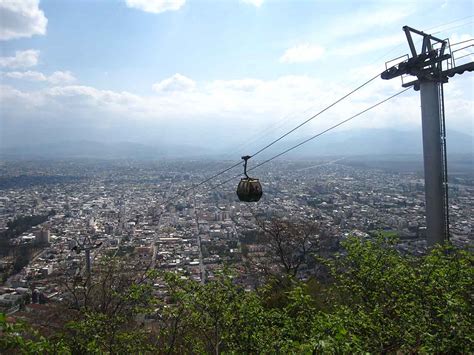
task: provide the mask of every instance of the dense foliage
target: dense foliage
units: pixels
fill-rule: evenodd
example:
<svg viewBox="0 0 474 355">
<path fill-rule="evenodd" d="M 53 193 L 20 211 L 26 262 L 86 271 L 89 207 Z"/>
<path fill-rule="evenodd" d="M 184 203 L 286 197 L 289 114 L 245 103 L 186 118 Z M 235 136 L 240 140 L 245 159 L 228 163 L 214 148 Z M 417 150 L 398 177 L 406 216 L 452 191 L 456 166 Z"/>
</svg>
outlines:
<svg viewBox="0 0 474 355">
<path fill-rule="evenodd" d="M 170 273 L 163 275 L 148 273 L 149 280 L 159 277 L 166 287 L 167 301 L 149 298 L 151 288 L 148 282 L 132 283 L 116 295 L 122 304 L 135 305 L 122 308 L 127 312 L 113 313 L 90 307 L 65 326 L 65 330 L 48 339 L 28 330 L 24 325 L 8 323 L 4 317 L 0 317 L 0 328 L 4 332 L 0 339 L 0 349 L 18 349 L 24 352 L 107 353 L 153 352 L 158 353 L 373 353 L 470 353 L 474 352 L 473 315 L 473 253 L 448 246 L 438 247 L 421 257 L 402 255 L 396 250 L 394 240 L 385 236 L 367 240 L 350 238 L 343 243 L 344 253 L 330 260 L 321 260 L 327 267 L 330 277 L 323 282 L 312 280 L 301 282 L 289 276 L 269 280 L 266 286 L 254 291 L 246 291 L 235 283 L 231 272 L 225 272 L 203 285 Z M 137 320 L 137 316 L 147 314 L 155 319 L 147 325 Z"/>
</svg>

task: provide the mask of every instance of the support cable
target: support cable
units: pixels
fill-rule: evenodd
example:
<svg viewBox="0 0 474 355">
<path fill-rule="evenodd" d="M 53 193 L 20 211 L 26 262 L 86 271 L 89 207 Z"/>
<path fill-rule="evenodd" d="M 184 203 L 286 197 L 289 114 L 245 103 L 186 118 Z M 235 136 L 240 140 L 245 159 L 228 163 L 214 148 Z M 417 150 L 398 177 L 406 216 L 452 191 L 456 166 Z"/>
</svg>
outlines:
<svg viewBox="0 0 474 355">
<path fill-rule="evenodd" d="M 381 73 L 379 73 L 363 83 L 340 98 L 333 102 L 317 113 L 295 127 L 278 138 L 274 140 L 259 150 L 250 157 L 254 157 L 270 147 L 287 136 L 322 114 L 342 101 L 367 85 L 379 77 Z M 185 190 L 178 193 L 166 200 L 163 204 L 166 205 L 174 199 L 185 194 L 190 191 L 199 187 L 205 184 L 211 180 L 233 169 L 241 164 L 241 160 L 233 165 L 227 168 L 222 171 L 217 173 L 206 179 L 197 184 L 193 185 Z"/>
<path fill-rule="evenodd" d="M 166 207 L 166 205 L 177 197 L 181 196 L 192 190 L 197 188 L 203 185 L 213 179 L 231 170 L 241 164 L 241 160 L 233 165 L 219 172 L 204 180 L 197 184 L 193 185 L 190 187 L 174 195 L 163 203 Z"/>
<path fill-rule="evenodd" d="M 381 76 L 378 74 L 373 77 L 349 92 L 320 111 L 281 136 L 265 146 L 252 155 L 251 157 L 254 157 L 267 149 L 293 132 L 300 128 L 309 122 L 322 114 L 354 93 L 370 83 Z"/>
<path fill-rule="evenodd" d="M 471 21 L 469 22 L 455 26 L 445 29 L 434 32 L 431 34 L 433 35 L 445 32 L 462 27 L 469 25 L 473 23 L 474 23 L 474 21 Z"/>
<path fill-rule="evenodd" d="M 385 99 L 380 101 L 375 104 L 344 120 L 330 127 L 295 145 L 272 157 L 264 161 L 249 169 L 248 168 L 248 172 L 254 170 L 287 153 L 305 144 L 338 127 L 373 109 L 378 106 L 396 97 L 409 90 L 411 88 L 407 88 L 392 95 Z M 228 179 L 223 182 L 209 188 L 209 191 L 221 186 L 227 183 L 240 176 L 240 174 L 232 177 L 233 178 Z"/>
<path fill-rule="evenodd" d="M 466 54 L 455 59 L 458 60 L 459 60 L 466 57 L 473 56 L 474 54 L 474 53 L 468 53 L 470 54 Z"/>
<path fill-rule="evenodd" d="M 452 24 L 470 18 L 474 17 L 474 15 L 470 15 L 461 18 L 444 23 L 424 30 L 424 31 L 428 31 Z M 401 47 L 404 44 L 401 44 L 394 47 L 371 63 L 372 64 L 380 59 L 384 57 L 388 54 Z M 264 135 L 273 129 L 271 127 L 254 136 L 253 142 L 257 140 L 260 135 Z M 279 126 L 276 128 L 279 128 L 286 124 L 285 120 L 286 120 L 292 115 L 286 115 L 280 119 Z M 452 44 L 451 43 L 451 47 L 474 40 L 474 39 L 470 39 Z M 245 142 L 238 147 L 240 148 L 246 146 L 249 142 Z M 471 54 L 469 54 L 462 57 L 458 58 L 459 59 L 463 58 Z M 305 113 L 310 109 L 308 109 L 303 112 Z M 258 152 L 253 155 L 259 154 Z M 460 25 L 464 26 L 465 24 Z"/>
<path fill-rule="evenodd" d="M 370 83 L 379 77 L 381 73 L 379 73 L 359 86 L 332 103 L 320 111 L 281 136 L 271 142 L 250 156 L 253 157 L 261 153 L 275 144 L 298 129 L 305 125 L 322 114 L 342 101 L 354 93 Z M 211 180 L 233 169 L 241 164 L 241 160 L 233 165 L 227 168 L 222 171 L 217 173 L 195 185 L 188 188 L 183 191 L 176 194 L 172 197 L 165 201 L 164 204 L 166 205 L 174 199 L 187 193 L 188 192 L 205 184 Z M 464 18 L 449 22 L 442 25 L 435 27 L 442 27 L 442 26 L 457 22 L 461 20 L 473 17 L 472 15 Z M 465 41 L 452 44 L 455 45 L 460 44 L 465 42 Z M 254 169 L 253 168 L 248 170 L 250 171 Z M 466 25 L 465 23 L 460 26 Z"/>
<path fill-rule="evenodd" d="M 440 25 L 439 25 L 425 29 L 424 32 L 433 30 L 434 29 L 438 28 L 455 23 L 466 19 L 474 17 L 474 15 L 470 15 L 458 19 L 447 22 Z"/>
<path fill-rule="evenodd" d="M 470 39 L 465 40 L 451 44 L 450 43 L 450 47 L 452 47 L 462 44 L 469 42 L 474 41 L 474 38 L 470 38 Z"/>
</svg>

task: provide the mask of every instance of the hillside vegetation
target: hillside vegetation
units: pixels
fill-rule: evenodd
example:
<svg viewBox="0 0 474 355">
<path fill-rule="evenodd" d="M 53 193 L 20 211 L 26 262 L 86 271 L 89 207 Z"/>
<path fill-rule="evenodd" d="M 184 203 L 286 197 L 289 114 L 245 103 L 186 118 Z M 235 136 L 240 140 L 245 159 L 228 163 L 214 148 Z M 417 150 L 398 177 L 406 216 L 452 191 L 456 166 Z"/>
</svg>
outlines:
<svg viewBox="0 0 474 355">
<path fill-rule="evenodd" d="M 395 249 L 395 239 L 380 236 L 370 240 L 350 238 L 343 242 L 344 252 L 329 260 L 319 260 L 327 269 L 327 277 L 317 280 L 299 281 L 289 276 L 270 278 L 264 286 L 254 291 L 245 291 L 237 282 L 231 270 L 204 284 L 184 279 L 173 273 L 160 274 L 150 270 L 134 280 L 120 272 L 121 264 L 111 259 L 104 266 L 95 287 L 85 300 L 78 292 L 75 303 L 70 304 L 61 314 L 70 314 L 60 329 L 45 331 L 19 321 L 8 320 L 4 315 L 0 316 L 0 350 L 6 353 L 13 350 L 25 353 L 70 353 L 74 354 L 95 353 L 161 353 L 165 354 L 200 353 L 383 353 L 470 353 L 474 352 L 473 315 L 473 253 L 448 246 L 437 247 L 421 258 L 401 254 Z M 166 297 L 152 297 L 153 284 L 157 279 L 164 284 Z"/>
</svg>

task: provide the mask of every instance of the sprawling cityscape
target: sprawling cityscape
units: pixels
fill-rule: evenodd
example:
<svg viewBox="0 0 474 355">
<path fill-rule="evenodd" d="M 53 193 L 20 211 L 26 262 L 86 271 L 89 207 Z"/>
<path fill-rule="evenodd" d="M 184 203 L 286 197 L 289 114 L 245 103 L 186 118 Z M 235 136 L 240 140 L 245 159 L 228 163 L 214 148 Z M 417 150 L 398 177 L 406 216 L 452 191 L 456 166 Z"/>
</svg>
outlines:
<svg viewBox="0 0 474 355">
<path fill-rule="evenodd" d="M 349 235 L 363 236 L 378 231 L 393 231 L 400 237 L 400 250 L 412 253 L 423 253 L 426 247 L 426 231 L 424 213 L 424 190 L 422 174 L 363 166 L 348 159 L 322 159 L 318 161 L 291 161 L 274 162 L 257 171 L 264 190 L 264 197 L 257 203 L 239 203 L 235 193 L 238 178 L 219 186 L 224 181 L 239 172 L 234 170 L 196 189 L 188 189 L 228 166 L 230 162 L 180 161 L 136 162 L 122 161 L 65 161 L 5 162 L 1 165 L 0 230 L 4 239 L 13 222 L 32 216 L 39 217 L 19 234 L 3 242 L 0 269 L 3 285 L 0 289 L 0 310 L 10 314 L 18 311 L 26 298 L 38 303 L 56 302 L 68 297 L 68 291 L 56 280 L 66 274 L 74 277 L 85 272 L 86 256 L 85 249 L 90 248 L 91 272 L 99 261 L 106 257 L 126 257 L 132 263 L 154 269 L 178 272 L 187 278 L 201 282 L 212 278 L 217 270 L 230 266 L 238 270 L 245 288 L 254 288 L 256 281 L 244 266 L 246 261 L 261 254 L 268 246 L 248 236 L 259 231 L 257 216 L 303 221 L 307 223 L 317 223 L 326 240 L 320 251 L 332 253 L 339 251 L 339 242 Z M 473 228 L 474 177 L 468 173 L 456 175 L 450 186 L 450 233 L 453 244 L 471 247 L 474 239 Z M 302 267 L 299 271 L 300 279 L 311 275 L 311 269 Z M 25 260 L 25 249 L 30 251 L 29 257 Z"/>
</svg>

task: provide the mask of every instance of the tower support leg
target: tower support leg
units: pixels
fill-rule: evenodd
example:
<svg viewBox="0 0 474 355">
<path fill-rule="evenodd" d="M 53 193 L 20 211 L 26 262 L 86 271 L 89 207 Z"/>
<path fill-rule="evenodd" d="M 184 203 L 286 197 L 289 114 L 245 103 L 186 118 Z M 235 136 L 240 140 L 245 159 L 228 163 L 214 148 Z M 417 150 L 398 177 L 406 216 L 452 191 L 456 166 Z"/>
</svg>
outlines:
<svg viewBox="0 0 474 355">
<path fill-rule="evenodd" d="M 444 199 L 445 194 L 443 180 L 443 173 L 444 169 L 443 162 L 441 136 L 440 98 L 438 88 L 439 83 L 434 81 L 420 80 L 420 90 L 422 121 L 423 151 L 424 159 L 424 169 L 426 209 L 427 237 L 428 246 L 444 243 L 447 239 L 446 212 L 447 212 Z"/>
</svg>

